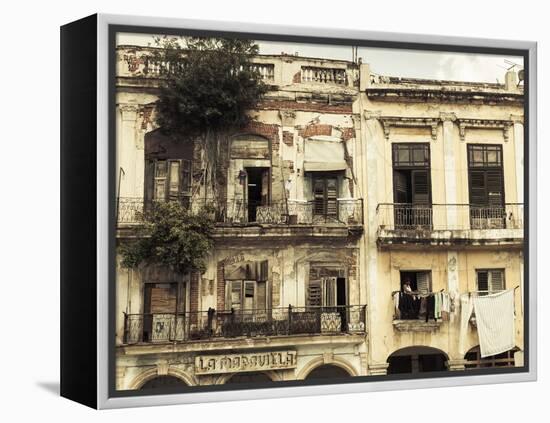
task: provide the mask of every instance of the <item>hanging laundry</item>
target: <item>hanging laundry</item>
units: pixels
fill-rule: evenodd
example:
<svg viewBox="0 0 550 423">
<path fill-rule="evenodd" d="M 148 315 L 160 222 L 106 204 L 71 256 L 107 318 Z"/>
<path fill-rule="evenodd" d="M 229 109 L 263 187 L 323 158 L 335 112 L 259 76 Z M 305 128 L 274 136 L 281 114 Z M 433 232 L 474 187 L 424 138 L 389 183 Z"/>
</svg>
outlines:
<svg viewBox="0 0 550 423">
<path fill-rule="evenodd" d="M 473 302 L 468 294 L 461 296 L 460 297 L 461 319 L 460 317 L 459 351 L 461 354 L 465 354 L 464 347 L 464 342 L 467 335 L 468 324 L 473 311 Z"/>
<path fill-rule="evenodd" d="M 514 289 L 483 296 L 476 296 L 473 300 L 473 306 L 476 317 L 477 328 L 480 344 L 480 350 L 482 358 L 499 354 L 512 349 L 515 347 L 514 336 Z"/>
</svg>

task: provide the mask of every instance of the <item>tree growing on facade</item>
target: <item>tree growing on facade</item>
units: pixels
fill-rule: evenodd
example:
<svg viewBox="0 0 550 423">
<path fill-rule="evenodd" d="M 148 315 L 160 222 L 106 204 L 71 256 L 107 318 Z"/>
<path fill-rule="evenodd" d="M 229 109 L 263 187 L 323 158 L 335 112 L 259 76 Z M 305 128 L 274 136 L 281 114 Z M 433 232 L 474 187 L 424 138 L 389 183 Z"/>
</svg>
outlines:
<svg viewBox="0 0 550 423">
<path fill-rule="evenodd" d="M 214 223 L 212 216 L 212 211 L 207 208 L 202 208 L 196 213 L 192 212 L 184 207 L 178 202 L 172 201 L 168 202 L 155 202 L 147 213 L 144 223 L 144 235 L 133 242 L 125 243 L 120 246 L 120 252 L 122 256 L 122 266 L 128 268 L 134 268 L 142 264 L 158 264 L 166 266 L 182 274 L 194 271 L 203 273 L 206 269 L 206 259 L 213 245 L 212 234 Z"/>
<path fill-rule="evenodd" d="M 267 90 L 257 69 L 250 60 L 258 53 L 258 45 L 249 40 L 236 39 L 193 37 L 178 38 L 162 37 L 155 40 L 159 48 L 155 54 L 154 59 L 159 66 L 163 75 L 157 107 L 156 122 L 162 130 L 186 142 L 198 142 L 201 147 L 204 183 L 211 189 L 216 200 L 219 189 L 226 179 L 221 165 L 227 158 L 229 135 L 236 132 L 250 121 L 249 111 L 254 108 Z"/>
</svg>

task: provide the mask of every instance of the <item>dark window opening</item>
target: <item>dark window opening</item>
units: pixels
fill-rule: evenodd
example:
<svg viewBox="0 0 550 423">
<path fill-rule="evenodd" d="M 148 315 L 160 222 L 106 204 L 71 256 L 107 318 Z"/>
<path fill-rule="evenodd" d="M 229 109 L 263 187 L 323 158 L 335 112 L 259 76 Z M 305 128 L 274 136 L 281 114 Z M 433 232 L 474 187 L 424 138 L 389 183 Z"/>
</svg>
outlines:
<svg viewBox="0 0 550 423">
<path fill-rule="evenodd" d="M 158 376 L 146 382 L 140 389 L 143 390 L 162 388 L 176 387 L 187 386 L 185 382 L 178 378 L 173 376 L 165 375 L 163 376 Z"/>
<path fill-rule="evenodd" d="M 269 181 L 270 169 L 268 168 L 254 167 L 245 168 L 247 176 L 247 186 L 246 188 L 248 208 L 248 222 L 256 222 L 258 206 L 264 206 L 269 204 Z"/>
<path fill-rule="evenodd" d="M 389 356 L 388 361 L 389 365 L 387 371 L 388 374 L 412 374 L 447 370 L 446 363 L 447 360 L 444 354 L 438 353 L 433 353 L 429 354 L 415 354 L 407 355 Z"/>
<path fill-rule="evenodd" d="M 395 228 L 406 229 L 432 228 L 431 190 L 429 144 L 417 144 L 413 143 L 399 144 L 392 145 L 393 153 L 394 205 Z"/>
<path fill-rule="evenodd" d="M 429 303 L 431 300 L 429 295 L 432 290 L 431 271 L 401 271 L 400 276 L 399 312 L 399 319 L 406 320 L 414 320 L 418 319 L 427 321 L 429 318 L 433 318 L 433 311 Z"/>
</svg>

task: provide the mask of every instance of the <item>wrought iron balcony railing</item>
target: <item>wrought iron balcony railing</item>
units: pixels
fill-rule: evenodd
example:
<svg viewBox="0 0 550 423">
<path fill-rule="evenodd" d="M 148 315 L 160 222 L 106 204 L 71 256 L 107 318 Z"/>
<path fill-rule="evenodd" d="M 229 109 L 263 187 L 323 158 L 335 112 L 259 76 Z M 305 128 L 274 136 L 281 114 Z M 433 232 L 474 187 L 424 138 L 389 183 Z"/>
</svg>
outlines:
<svg viewBox="0 0 550 423">
<path fill-rule="evenodd" d="M 382 203 L 376 207 L 379 229 L 390 230 L 403 230 L 426 231 L 449 230 L 497 229 L 523 229 L 523 203 L 508 203 L 500 206 L 461 204 L 425 204 L 393 203 Z"/>
<path fill-rule="evenodd" d="M 194 199 L 184 204 L 193 211 L 197 211 L 207 206 L 213 211 L 216 223 L 231 224 L 246 224 L 250 223 L 282 225 L 300 225 L 339 224 L 353 226 L 362 225 L 363 219 L 363 199 L 340 199 L 336 200 L 333 207 L 311 201 L 292 200 L 272 202 L 267 206 L 237 198 L 221 202 L 215 202 L 208 200 Z M 117 221 L 118 225 L 137 224 L 142 223 L 146 215 L 147 206 L 142 198 L 136 198 L 120 197 L 117 203 Z"/>
<path fill-rule="evenodd" d="M 285 308 L 218 311 L 211 309 L 207 311 L 179 313 L 166 313 L 124 314 L 124 344 L 175 342 L 185 342 L 208 339 L 267 336 L 315 335 L 364 334 L 366 330 L 366 305 L 357 305 L 353 306 L 309 307 L 298 307 L 290 306 Z"/>
</svg>

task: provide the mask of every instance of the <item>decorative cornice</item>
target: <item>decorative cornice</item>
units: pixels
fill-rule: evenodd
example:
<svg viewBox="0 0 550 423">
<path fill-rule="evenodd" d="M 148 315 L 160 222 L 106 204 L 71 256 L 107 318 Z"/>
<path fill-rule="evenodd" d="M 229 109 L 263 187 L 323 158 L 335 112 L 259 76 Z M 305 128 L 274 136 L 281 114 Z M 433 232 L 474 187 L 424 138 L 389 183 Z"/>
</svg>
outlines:
<svg viewBox="0 0 550 423">
<path fill-rule="evenodd" d="M 520 124 L 524 124 L 524 116 L 522 115 L 517 115 L 511 114 L 510 117 L 510 121 L 512 121 L 515 125 L 516 123 Z"/>
<path fill-rule="evenodd" d="M 506 143 L 509 139 L 509 130 L 513 124 L 512 120 L 479 119 L 478 119 L 458 119 L 458 123 L 460 138 L 463 142 L 465 139 L 466 128 L 481 129 L 501 129 L 503 132 L 503 136 Z"/>
<path fill-rule="evenodd" d="M 366 120 L 379 119 L 381 116 L 381 111 L 364 110 L 364 116 Z"/>
<path fill-rule="evenodd" d="M 439 122 L 439 118 L 411 117 L 394 117 L 385 116 L 379 117 L 379 121 L 380 121 L 383 127 L 385 138 L 389 141 L 390 133 L 390 127 L 429 127 L 431 130 L 431 136 L 434 141 L 437 139 L 437 130 Z"/>
<path fill-rule="evenodd" d="M 440 117 L 439 115 L 440 120 L 444 122 L 446 121 L 455 122 L 457 119 L 457 117 L 455 113 L 451 112 L 450 113 L 446 112 L 440 112 Z"/>
</svg>

